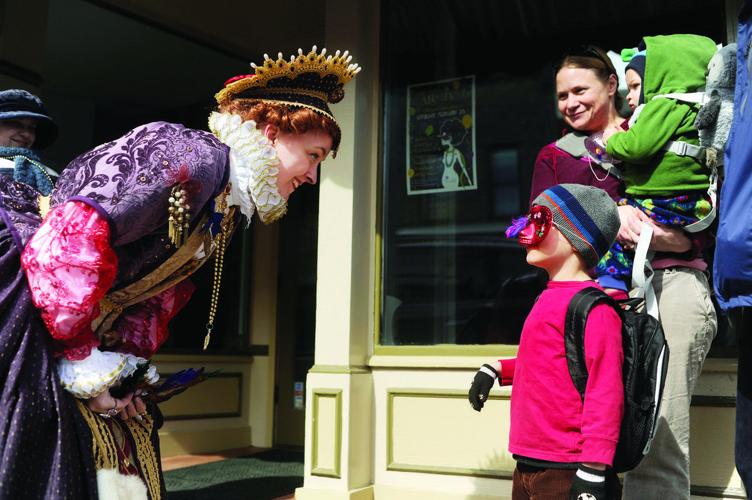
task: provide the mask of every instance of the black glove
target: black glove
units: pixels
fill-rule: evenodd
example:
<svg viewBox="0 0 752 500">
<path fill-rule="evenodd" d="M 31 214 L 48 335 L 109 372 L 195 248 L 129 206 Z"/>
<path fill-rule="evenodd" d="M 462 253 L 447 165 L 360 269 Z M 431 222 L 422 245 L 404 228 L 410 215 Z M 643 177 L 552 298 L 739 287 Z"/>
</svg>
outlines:
<svg viewBox="0 0 752 500">
<path fill-rule="evenodd" d="M 494 368 L 490 365 L 484 364 L 475 375 L 468 394 L 468 398 L 474 410 L 479 411 L 480 412 L 488 398 L 489 393 L 495 381 L 498 377 L 498 374 Z"/>
<path fill-rule="evenodd" d="M 569 500 L 606 500 L 606 471 L 595 469 L 582 465 L 580 465 L 574 478 L 570 489 Z"/>
</svg>

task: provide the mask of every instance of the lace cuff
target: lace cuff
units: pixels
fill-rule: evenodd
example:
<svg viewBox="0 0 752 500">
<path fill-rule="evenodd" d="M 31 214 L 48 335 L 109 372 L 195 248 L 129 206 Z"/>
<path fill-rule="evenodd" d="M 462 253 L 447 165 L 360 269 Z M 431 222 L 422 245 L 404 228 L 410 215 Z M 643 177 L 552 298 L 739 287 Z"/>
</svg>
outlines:
<svg viewBox="0 0 752 500">
<path fill-rule="evenodd" d="M 86 399 L 94 397 L 103 392 L 134 372 L 138 365 L 145 363 L 145 359 L 128 354 L 114 352 L 100 351 L 96 348 L 92 348 L 89 356 L 81 360 L 71 360 L 64 358 L 58 362 L 58 371 L 63 387 L 70 392 L 77 398 Z M 145 376 L 145 380 L 151 384 L 157 383 L 159 377 L 154 366 L 150 366 Z"/>
<path fill-rule="evenodd" d="M 107 220 L 92 207 L 80 201 L 71 201 L 52 210 L 22 252 L 21 263 L 26 273 L 34 305 L 40 310 L 43 319 L 52 337 L 57 340 L 68 358 L 79 359 L 87 356 L 92 345 L 97 345 L 91 330 L 91 322 L 99 313 L 98 303 L 113 284 L 117 270 L 117 257 L 110 245 L 110 229 Z"/>
</svg>

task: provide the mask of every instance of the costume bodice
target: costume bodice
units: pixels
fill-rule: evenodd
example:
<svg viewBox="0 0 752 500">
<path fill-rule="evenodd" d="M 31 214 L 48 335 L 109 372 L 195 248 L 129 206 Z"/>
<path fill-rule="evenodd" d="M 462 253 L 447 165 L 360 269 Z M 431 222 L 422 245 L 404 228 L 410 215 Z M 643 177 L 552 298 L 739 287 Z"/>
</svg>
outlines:
<svg viewBox="0 0 752 500">
<path fill-rule="evenodd" d="M 118 257 L 118 273 L 114 288 L 129 284 L 153 270 L 176 251 L 168 238 L 167 224 L 170 190 L 179 183 L 187 192 L 188 213 L 195 229 L 208 203 L 223 190 L 229 175 L 229 148 L 209 133 L 166 122 L 154 122 L 136 128 L 117 140 L 102 145 L 74 159 L 63 172 L 51 197 L 51 208 L 72 200 L 81 200 L 93 206 L 109 220 L 112 233 L 111 244 Z"/>
</svg>

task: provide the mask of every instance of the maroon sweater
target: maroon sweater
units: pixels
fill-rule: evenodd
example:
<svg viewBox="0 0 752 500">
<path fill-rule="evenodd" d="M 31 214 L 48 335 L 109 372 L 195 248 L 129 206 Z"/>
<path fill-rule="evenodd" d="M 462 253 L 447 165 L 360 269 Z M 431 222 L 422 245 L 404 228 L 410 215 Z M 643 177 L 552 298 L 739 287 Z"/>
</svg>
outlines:
<svg viewBox="0 0 752 500">
<path fill-rule="evenodd" d="M 605 190 L 616 202 L 623 196 L 624 190 L 620 181 L 595 164 L 591 166 L 586 158 L 576 158 L 556 146 L 554 142 L 541 149 L 536 159 L 532 179 L 530 203 L 544 190 L 556 184 L 569 183 L 593 186 Z"/>
</svg>

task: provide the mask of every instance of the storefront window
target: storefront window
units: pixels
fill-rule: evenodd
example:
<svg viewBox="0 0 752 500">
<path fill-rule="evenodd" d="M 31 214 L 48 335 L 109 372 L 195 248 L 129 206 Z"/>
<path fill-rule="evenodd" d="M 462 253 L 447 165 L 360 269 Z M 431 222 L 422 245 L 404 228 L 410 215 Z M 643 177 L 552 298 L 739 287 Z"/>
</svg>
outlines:
<svg viewBox="0 0 752 500">
<path fill-rule="evenodd" d="M 380 345 L 517 344 L 524 319 L 547 278 L 526 263 L 524 250 L 503 235 L 512 218 L 527 212 L 532 167 L 539 148 L 560 137 L 563 123 L 556 117 L 552 66 L 565 47 L 591 43 L 616 51 L 634 45 L 647 34 L 693 32 L 724 42 L 726 30 L 723 1 L 655 1 L 626 5 L 622 2 L 500 2 L 493 0 L 384 0 L 382 35 L 384 115 L 382 227 L 383 240 Z"/>
</svg>

